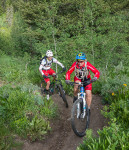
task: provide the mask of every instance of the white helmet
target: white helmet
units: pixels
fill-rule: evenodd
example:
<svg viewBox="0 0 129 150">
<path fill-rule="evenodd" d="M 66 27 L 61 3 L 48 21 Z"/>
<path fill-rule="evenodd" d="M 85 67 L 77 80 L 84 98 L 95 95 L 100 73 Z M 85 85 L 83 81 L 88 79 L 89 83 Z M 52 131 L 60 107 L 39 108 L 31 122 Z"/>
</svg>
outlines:
<svg viewBox="0 0 129 150">
<path fill-rule="evenodd" d="M 47 50 L 46 55 L 48 57 L 52 57 L 53 56 L 53 52 L 51 50 Z"/>
</svg>

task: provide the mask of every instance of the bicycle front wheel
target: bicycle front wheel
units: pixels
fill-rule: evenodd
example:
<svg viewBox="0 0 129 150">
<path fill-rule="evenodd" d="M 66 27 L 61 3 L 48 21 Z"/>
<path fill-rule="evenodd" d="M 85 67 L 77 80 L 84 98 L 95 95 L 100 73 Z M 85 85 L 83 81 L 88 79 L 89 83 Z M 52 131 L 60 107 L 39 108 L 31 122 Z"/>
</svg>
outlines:
<svg viewBox="0 0 129 150">
<path fill-rule="evenodd" d="M 64 102 L 67 108 L 68 108 L 68 103 L 66 98 L 65 93 L 61 85 L 59 84 L 58 86 L 60 95 Z"/>
<path fill-rule="evenodd" d="M 74 132 L 77 136 L 81 137 L 85 136 L 86 129 L 87 129 L 89 125 L 90 117 L 88 112 L 87 111 L 84 117 L 83 114 L 83 103 L 81 99 L 79 99 L 75 101 L 73 105 L 73 107 L 71 113 L 71 125 Z M 79 105 L 79 109 L 78 107 Z"/>
</svg>

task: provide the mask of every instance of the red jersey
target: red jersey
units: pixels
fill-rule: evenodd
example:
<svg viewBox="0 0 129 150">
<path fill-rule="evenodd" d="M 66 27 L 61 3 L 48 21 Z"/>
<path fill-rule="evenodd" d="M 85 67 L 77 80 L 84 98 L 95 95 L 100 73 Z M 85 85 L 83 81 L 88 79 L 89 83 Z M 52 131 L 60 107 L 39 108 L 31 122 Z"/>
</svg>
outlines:
<svg viewBox="0 0 129 150">
<path fill-rule="evenodd" d="M 66 75 L 66 80 L 70 80 L 70 75 L 74 70 L 77 71 L 74 69 L 83 70 L 83 72 L 85 67 L 87 71 L 88 72 L 86 76 L 88 77 L 86 78 L 91 78 L 90 71 L 91 70 L 95 75 L 93 76 L 98 78 L 97 79 L 99 78 L 100 74 L 100 73 L 93 65 L 88 62 L 85 62 L 83 66 L 79 67 L 78 63 L 76 62 L 75 61 L 67 72 Z"/>
</svg>

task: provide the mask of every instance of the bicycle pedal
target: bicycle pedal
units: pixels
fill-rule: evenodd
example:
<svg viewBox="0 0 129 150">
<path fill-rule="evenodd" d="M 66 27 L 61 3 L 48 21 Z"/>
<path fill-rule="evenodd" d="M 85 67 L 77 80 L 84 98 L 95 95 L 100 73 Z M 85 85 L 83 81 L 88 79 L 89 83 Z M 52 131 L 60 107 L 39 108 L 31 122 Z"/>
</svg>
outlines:
<svg viewBox="0 0 129 150">
<path fill-rule="evenodd" d="M 54 93 L 54 89 L 52 87 L 50 90 L 50 93 Z"/>
</svg>

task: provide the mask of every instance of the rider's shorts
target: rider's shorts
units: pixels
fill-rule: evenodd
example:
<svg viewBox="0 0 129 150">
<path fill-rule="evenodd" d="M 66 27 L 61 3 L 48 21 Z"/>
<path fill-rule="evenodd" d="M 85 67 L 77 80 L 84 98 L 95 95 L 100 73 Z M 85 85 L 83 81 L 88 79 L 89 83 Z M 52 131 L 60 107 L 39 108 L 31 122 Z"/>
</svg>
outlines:
<svg viewBox="0 0 129 150">
<path fill-rule="evenodd" d="M 88 84 L 90 85 L 85 86 L 85 90 L 92 90 L 92 83 Z M 81 79 L 78 79 L 75 75 L 74 80 L 75 83 L 77 80 L 81 82 Z M 90 80 L 91 80 L 91 79 L 90 78 Z"/>
<path fill-rule="evenodd" d="M 56 74 L 55 71 L 50 68 L 49 70 L 42 70 L 42 71 L 46 76 Z M 44 78 L 45 82 L 51 81 L 50 80 L 49 78 L 45 79 L 47 78 Z"/>
</svg>

